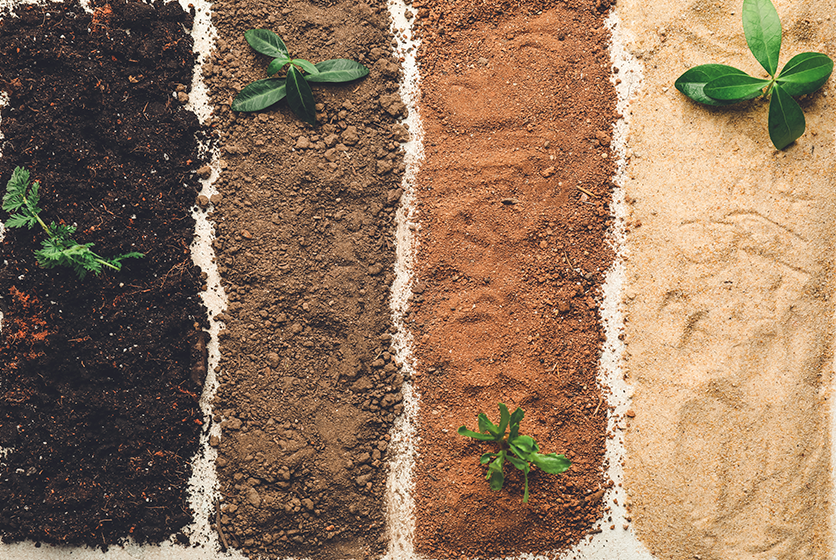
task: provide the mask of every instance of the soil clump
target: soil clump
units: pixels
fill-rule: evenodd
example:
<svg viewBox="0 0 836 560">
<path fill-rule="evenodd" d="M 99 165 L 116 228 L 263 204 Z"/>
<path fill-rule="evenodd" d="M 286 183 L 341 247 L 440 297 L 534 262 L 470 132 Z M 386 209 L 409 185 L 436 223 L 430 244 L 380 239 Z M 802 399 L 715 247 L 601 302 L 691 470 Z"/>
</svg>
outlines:
<svg viewBox="0 0 836 560">
<path fill-rule="evenodd" d="M 213 124 L 224 129 L 219 198 L 214 206 L 219 267 L 231 304 L 219 318 L 226 326 L 221 337 L 220 387 L 215 404 L 216 420 L 222 421 L 218 466 L 222 495 L 220 528 L 233 545 L 252 555 L 336 558 L 375 556 L 383 552 L 385 462 L 391 424 L 400 411 L 402 374 L 390 351 L 391 323 L 388 294 L 393 277 L 395 211 L 399 203 L 403 158 L 400 144 L 408 139 L 407 129 L 399 123 L 405 110 L 398 94 L 399 62 L 392 57 L 389 13 L 384 2 L 262 2 L 222 0 L 214 4 L 213 21 L 218 30 L 217 49 L 203 69 L 214 104 Z M 268 28 L 280 35 L 294 56 L 315 62 L 335 58 L 358 59 L 372 70 L 366 78 L 347 84 L 314 84 L 319 124 L 312 127 L 299 120 L 283 101 L 257 114 L 231 113 L 230 101 L 247 83 L 266 77 L 267 59 L 249 47 L 242 34 L 250 28 Z"/>
<path fill-rule="evenodd" d="M 205 311 L 199 300 L 200 274 L 188 251 L 195 227 L 189 211 L 199 187 L 192 170 L 200 166 L 197 145 L 198 121 L 173 95 L 176 90 L 186 95 L 193 67 L 192 39 L 183 28 L 191 26 L 191 16 L 174 3 L 137 4 L 117 0 L 108 4 L 94 2 L 95 13 L 89 14 L 76 2 L 20 6 L 13 14 L 0 14 L 0 87 L 11 98 L 2 111 L 0 178 L 4 186 L 16 165 L 28 169 L 40 184 L 44 220 L 78 225 L 77 240 L 96 243 L 94 250 L 106 256 L 133 251 L 145 252 L 145 259 L 124 261 L 123 269 L 79 280 L 70 268 L 41 269 L 32 254 L 45 236 L 41 230 L 8 229 L 0 246 L 0 306 L 4 315 L 0 340 L 0 469 L 0 537 L 6 542 L 25 540 L 106 548 L 131 536 L 138 542 L 161 542 L 192 520 L 186 496 L 190 459 L 196 451 L 202 421 L 198 402 L 205 370 L 204 339 Z"/>
</svg>

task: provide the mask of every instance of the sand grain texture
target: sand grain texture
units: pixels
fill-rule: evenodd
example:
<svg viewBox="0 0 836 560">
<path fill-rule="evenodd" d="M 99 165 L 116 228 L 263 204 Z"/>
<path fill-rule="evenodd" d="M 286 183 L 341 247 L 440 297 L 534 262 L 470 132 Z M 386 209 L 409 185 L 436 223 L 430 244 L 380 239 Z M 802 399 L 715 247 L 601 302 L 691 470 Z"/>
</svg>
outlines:
<svg viewBox="0 0 836 560">
<path fill-rule="evenodd" d="M 625 373 L 634 385 L 634 418 L 626 439 L 628 462 L 626 477 L 637 533 L 658 558 L 831 558 L 829 519 L 831 492 L 829 396 L 832 379 L 833 207 L 831 172 L 834 162 L 833 81 L 801 103 L 807 119 L 807 132 L 784 152 L 775 151 L 767 135 L 767 102 L 756 101 L 733 108 L 710 109 L 691 102 L 672 87 L 676 78 L 690 66 L 712 62 L 734 65 L 758 77 L 764 73 L 746 47 L 738 3 L 656 2 L 651 10 L 638 1 L 626 0 L 617 7 L 628 31 L 636 38 L 630 49 L 645 64 L 645 84 L 631 105 L 630 162 L 625 183 L 628 211 Z M 833 2 L 777 3 L 785 32 L 780 65 L 799 52 L 818 51 L 833 56 Z"/>
</svg>

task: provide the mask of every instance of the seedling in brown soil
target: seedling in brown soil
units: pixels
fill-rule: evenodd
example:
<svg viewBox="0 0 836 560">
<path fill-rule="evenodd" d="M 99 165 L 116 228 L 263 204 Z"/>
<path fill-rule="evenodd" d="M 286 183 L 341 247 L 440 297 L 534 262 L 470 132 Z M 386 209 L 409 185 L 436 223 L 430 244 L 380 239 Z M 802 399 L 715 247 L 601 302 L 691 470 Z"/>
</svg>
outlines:
<svg viewBox="0 0 836 560">
<path fill-rule="evenodd" d="M 252 29 L 245 32 L 245 38 L 252 48 L 258 52 L 274 58 L 267 67 L 267 73 L 271 76 L 278 73 L 287 66 L 286 78 L 266 78 L 249 84 L 235 97 L 231 107 L 233 111 L 249 112 L 262 110 L 286 97 L 291 108 L 296 115 L 312 125 L 316 123 L 315 101 L 309 82 L 322 82 L 338 83 L 351 81 L 368 75 L 368 68 L 357 62 L 346 59 L 332 59 L 315 64 L 303 59 L 291 59 L 286 45 L 278 35 L 268 29 Z"/>
<path fill-rule="evenodd" d="M 71 238 L 76 230 L 76 226 L 69 226 L 53 222 L 48 226 L 39 216 L 42 209 L 37 206 L 40 200 L 39 190 L 40 186 L 37 181 L 29 187 L 29 171 L 17 167 L 8 183 L 2 204 L 3 210 L 10 213 L 14 212 L 4 224 L 9 228 L 20 228 L 25 226 L 30 229 L 38 223 L 49 237 L 42 241 L 42 249 L 35 251 L 36 259 L 41 266 L 48 269 L 62 266 L 71 267 L 82 280 L 89 271 L 98 275 L 105 266 L 116 271 L 121 270 L 121 261 L 127 258 L 141 258 L 145 255 L 135 251 L 109 258 L 103 257 L 91 251 L 92 243 L 80 244 Z"/>
<path fill-rule="evenodd" d="M 513 414 L 509 414 L 507 406 L 500 402 L 500 426 L 494 425 L 483 412 L 478 415 L 478 424 L 479 432 L 470 431 L 463 425 L 458 430 L 457 434 L 483 441 L 491 441 L 499 444 L 501 450 L 497 453 L 489 452 L 480 456 L 480 464 L 489 464 L 486 478 L 490 484 L 491 490 L 498 491 L 502 489 L 505 479 L 503 469 L 505 459 L 524 473 L 525 481 L 523 502 L 527 503 L 529 498 L 528 475 L 533 465 L 547 473 L 554 474 L 564 473 L 572 464 L 565 456 L 554 453 L 542 454 L 536 441 L 531 436 L 519 435 L 520 423 L 524 416 L 524 410 L 518 407 Z"/>
<path fill-rule="evenodd" d="M 782 150 L 801 136 L 806 126 L 804 114 L 795 97 L 815 92 L 826 82 L 833 69 L 833 61 L 823 53 L 807 52 L 795 55 L 778 74 L 778 62 L 782 39 L 782 29 L 778 14 L 771 0 L 744 0 L 742 13 L 744 33 L 750 51 L 769 75 L 769 79 L 753 77 L 734 67 L 718 64 L 706 64 L 695 67 L 687 71 L 676 80 L 675 87 L 681 92 L 697 102 L 712 106 L 725 106 L 762 96 L 770 98 L 768 122 L 770 138 L 777 149 Z"/>
</svg>

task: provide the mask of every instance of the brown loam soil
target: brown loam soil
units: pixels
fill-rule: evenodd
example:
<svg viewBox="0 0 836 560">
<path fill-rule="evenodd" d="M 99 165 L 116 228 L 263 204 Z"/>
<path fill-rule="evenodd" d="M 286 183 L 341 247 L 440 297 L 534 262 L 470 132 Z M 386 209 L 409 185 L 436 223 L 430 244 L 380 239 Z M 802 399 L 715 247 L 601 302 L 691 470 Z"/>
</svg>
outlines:
<svg viewBox="0 0 836 560">
<path fill-rule="evenodd" d="M 94 251 L 107 256 L 139 250 L 146 258 L 125 260 L 121 271 L 109 271 L 80 281 L 69 268 L 41 269 L 32 254 L 46 234 L 39 229 L 8 229 L 0 246 L 0 307 L 4 315 L 0 341 L 0 447 L 9 452 L 0 458 L 0 537 L 5 542 L 21 540 L 106 547 L 130 536 L 139 542 L 161 542 L 191 521 L 185 489 L 203 421 L 197 402 L 207 365 L 201 329 L 207 322 L 197 294 L 202 280 L 188 250 L 195 226 L 189 212 L 199 186 L 196 180 L 198 121 L 171 95 L 190 81 L 193 63 L 192 40 L 183 27 L 191 25 L 191 16 L 174 4 L 143 5 L 116 0 L 87 15 L 77 2 L 20 7 L 15 15 L 0 13 L 0 87 L 11 99 L 2 110 L 0 181 L 4 186 L 17 165 L 26 168 L 40 184 L 43 220 L 78 225 L 77 241 L 95 243 Z"/>
<path fill-rule="evenodd" d="M 425 157 L 417 184 L 420 223 L 418 279 L 410 324 L 418 341 L 416 383 L 421 399 L 419 462 L 416 472 L 417 549 L 431 558 L 491 556 L 547 552 L 566 548 L 596 529 L 603 514 L 602 491 L 608 483 L 602 469 L 608 404 L 596 379 L 602 336 L 597 310 L 604 275 L 614 256 L 606 241 L 614 166 L 609 149 L 615 113 L 603 10 L 587 2 L 414 2 L 424 40 L 421 56 Z M 490 492 L 478 455 L 495 448 L 455 435 L 461 424 L 476 430 L 476 414 L 483 411 L 496 420 L 498 401 L 527 411 L 521 432 L 534 436 L 544 452 L 565 453 L 574 463 L 563 475 L 530 474 L 530 503 L 522 504 L 522 473 L 506 466 L 506 487 L 498 494 Z"/>
<path fill-rule="evenodd" d="M 402 154 L 398 146 L 409 134 L 398 122 L 405 110 L 397 91 L 399 64 L 390 55 L 389 15 L 384 3 L 334 2 L 313 5 L 306 2 L 275 3 L 223 0 L 212 6 L 219 35 L 216 54 L 204 69 L 215 105 L 214 125 L 222 130 L 223 152 L 215 219 L 218 235 L 215 246 L 230 305 L 220 319 L 227 325 L 221 340 L 221 387 L 214 407 L 223 423 L 218 470 L 221 483 L 221 530 L 230 544 L 250 554 L 339 558 L 379 555 L 385 547 L 383 494 L 385 479 L 385 453 L 393 420 L 400 411 L 402 375 L 390 352 L 391 324 L 388 301 L 394 258 L 394 212 L 401 195 Z M 248 47 L 242 33 L 249 28 L 269 28 L 281 36 L 294 56 L 315 62 L 332 58 L 352 58 L 369 66 L 370 76 L 350 84 L 315 84 L 320 124 L 311 128 L 291 113 L 285 100 L 258 114 L 230 113 L 229 101 L 248 82 L 265 77 L 268 60 Z"/>
</svg>

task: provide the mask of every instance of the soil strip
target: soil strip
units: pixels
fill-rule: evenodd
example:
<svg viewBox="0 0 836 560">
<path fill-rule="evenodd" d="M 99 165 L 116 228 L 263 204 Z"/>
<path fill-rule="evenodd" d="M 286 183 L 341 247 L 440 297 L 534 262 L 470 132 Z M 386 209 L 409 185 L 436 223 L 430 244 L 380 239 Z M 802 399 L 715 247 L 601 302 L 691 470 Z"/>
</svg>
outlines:
<svg viewBox="0 0 836 560">
<path fill-rule="evenodd" d="M 783 152 L 776 151 L 768 138 L 766 101 L 757 100 L 734 107 L 712 109 L 693 103 L 674 89 L 674 80 L 689 67 L 709 63 L 729 64 L 756 76 L 765 75 L 745 45 L 739 3 L 657 2 L 650 11 L 641 1 L 619 2 L 621 17 L 634 39 L 629 48 L 645 65 L 645 88 L 631 104 L 632 117 L 625 191 L 629 206 L 625 295 L 627 358 L 624 370 L 635 387 L 632 424 L 627 435 L 627 485 L 638 535 L 658 558 L 832 558 L 831 390 L 832 380 L 834 222 L 833 184 L 834 79 L 821 91 L 801 99 L 807 125 L 806 134 Z M 828 3 L 777 1 L 784 32 L 780 66 L 805 50 L 832 54 L 835 36 Z"/>
<path fill-rule="evenodd" d="M 77 238 L 105 256 L 139 250 L 146 258 L 125 261 L 122 269 L 79 280 L 69 268 L 43 270 L 33 256 L 43 237 L 42 231 L 10 230 L 0 248 L 0 304 L 4 314 L 0 343 L 0 447 L 11 450 L 0 462 L 0 533 L 4 542 L 24 540 L 106 548 L 129 537 L 138 542 L 161 542 L 191 521 L 185 486 L 203 422 L 198 403 L 205 370 L 204 341 L 205 312 L 198 299 L 200 272 L 192 263 L 188 248 L 195 226 L 188 213 L 197 191 L 197 118 L 182 107 L 193 68 L 192 40 L 185 30 L 192 18 L 176 4 L 138 4 L 119 1 L 96 5 L 92 16 L 76 2 L 24 6 L 0 16 L 0 86 L 11 98 L 2 111 L 3 140 L 0 176 L 4 185 L 16 165 L 27 168 L 40 183 L 45 220 L 78 225 Z"/>
<path fill-rule="evenodd" d="M 416 382 L 421 398 L 419 460 L 416 469 L 416 549 L 432 558 L 541 553 L 567 549 L 588 534 L 611 528 L 600 522 L 605 513 L 604 491 L 610 484 L 603 471 L 609 407 L 597 379 L 603 334 L 599 319 L 600 287 L 614 255 L 607 243 L 614 164 L 610 147 L 615 116 L 615 93 L 610 82 L 609 34 L 603 23 L 608 5 L 584 3 L 441 2 L 413 2 L 421 37 L 422 104 L 426 156 L 416 186 L 420 222 L 418 264 L 408 325 L 415 331 L 417 365 Z M 499 493 L 490 492 L 478 455 L 493 450 L 455 435 L 459 425 L 475 426 L 478 411 L 496 418 L 498 401 L 526 409 L 523 432 L 533 435 L 545 452 L 565 453 L 574 464 L 564 475 L 530 474 L 531 503 L 522 504 L 522 474 L 506 470 L 506 487 Z"/>
</svg>

